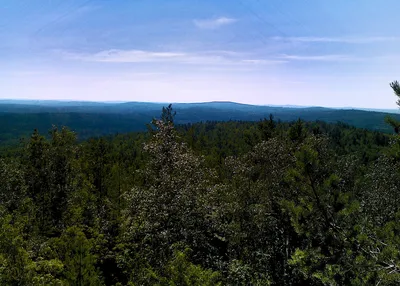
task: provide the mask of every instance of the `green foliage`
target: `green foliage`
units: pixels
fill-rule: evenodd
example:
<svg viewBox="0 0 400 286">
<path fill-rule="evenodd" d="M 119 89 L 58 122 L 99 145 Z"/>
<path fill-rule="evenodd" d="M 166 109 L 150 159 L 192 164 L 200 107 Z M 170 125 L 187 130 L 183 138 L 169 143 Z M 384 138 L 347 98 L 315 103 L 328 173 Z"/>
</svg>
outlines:
<svg viewBox="0 0 400 286">
<path fill-rule="evenodd" d="M 70 285 L 102 285 L 102 279 L 99 272 L 96 268 L 97 257 L 93 253 L 94 243 L 94 239 L 88 239 L 81 229 L 77 227 L 70 227 L 63 232 L 59 238 L 52 239 L 50 242 L 49 247 L 53 250 L 57 260 L 63 263 L 62 278 Z"/>
<path fill-rule="evenodd" d="M 163 104 L 133 102 L 117 104 L 108 103 L 104 104 L 98 103 L 94 104 L 86 103 L 59 103 L 54 106 L 35 104 L 12 104 L 0 103 L 0 129 L 0 145 L 18 145 L 20 138 L 28 138 L 34 128 L 44 133 L 54 125 L 59 126 L 67 126 L 77 134 L 80 141 L 95 137 L 111 135 L 118 133 L 146 131 L 146 124 L 159 114 Z M 294 108 L 246 105 L 242 104 L 213 102 L 215 103 L 173 104 L 178 113 L 174 120 L 174 124 L 185 124 L 209 121 L 252 121 L 256 122 L 270 114 L 274 116 L 275 120 L 287 122 L 295 121 L 299 118 L 306 122 L 318 120 L 331 123 L 342 122 L 360 128 L 364 128 L 388 133 L 392 133 L 391 127 L 384 123 L 384 118 L 389 114 L 385 112 L 375 112 L 360 110 L 344 110 L 314 107 L 310 108 Z M 392 114 L 391 116 L 396 120 L 400 120 L 400 115 Z M 0 154 L 5 151 L 0 149 Z"/>
<path fill-rule="evenodd" d="M 1 209 L 0 218 L 0 284 L 5 285 L 27 285 L 32 279 L 34 275 L 34 263 L 29 254 L 29 246 L 23 236 L 23 229 L 26 223 L 26 217 L 19 217 L 17 222 L 13 222 L 13 215 L 8 215 Z"/>
<path fill-rule="evenodd" d="M 176 133 L 172 124 L 160 120 L 154 122 L 157 130 L 152 139 L 144 148 L 148 152 L 150 157 L 146 167 L 138 173 L 142 178 L 142 184 L 125 193 L 126 207 L 123 211 L 122 225 L 123 229 L 122 240 L 126 249 L 130 249 L 129 254 L 136 253 L 146 260 L 157 270 L 161 269 L 164 264 L 171 259 L 172 252 L 170 246 L 181 241 L 195 250 L 205 250 L 207 246 L 206 234 L 201 231 L 206 227 L 206 221 L 202 213 L 204 208 L 202 198 L 207 192 L 207 187 L 213 174 L 203 167 L 201 159 L 193 155 L 187 148 L 185 144 L 177 142 Z M 128 256 L 121 259 L 130 266 L 123 266 L 133 268 Z"/>
<path fill-rule="evenodd" d="M 17 162 L 13 161 L 9 161 L 0 159 L 0 200 L 2 207 L 5 207 L 9 212 L 13 212 L 14 210 L 18 209 L 21 203 L 27 195 L 27 187 L 25 183 L 23 169 L 21 165 Z"/>
<path fill-rule="evenodd" d="M 397 80 L 392 82 L 391 81 L 390 86 L 397 97 L 400 97 L 400 85 L 398 81 Z M 400 99 L 396 102 L 400 107 Z"/>
<path fill-rule="evenodd" d="M 267 140 L 273 137 L 275 131 L 276 125 L 276 123 L 272 114 L 271 115 L 270 113 L 269 120 L 265 119 L 259 122 L 258 126 L 261 132 L 262 138 L 263 140 Z"/>
<path fill-rule="evenodd" d="M 173 111 L 172 106 L 172 104 L 169 104 L 168 107 L 164 107 L 162 108 L 161 121 L 165 124 L 174 124 L 174 118 L 176 114 L 176 111 Z"/>
<path fill-rule="evenodd" d="M 175 249 L 173 257 L 167 264 L 165 268 L 165 277 L 161 277 L 157 276 L 153 271 L 152 275 L 154 280 L 154 285 L 163 285 L 176 286 L 180 285 L 195 286 L 213 286 L 222 285 L 220 281 L 220 274 L 211 270 L 204 269 L 200 266 L 194 264 L 189 261 L 187 256 L 188 256 L 189 249 L 187 249 L 183 252 Z"/>
<path fill-rule="evenodd" d="M 175 125 L 179 120 L 171 106 L 164 108 L 160 119 L 155 119 L 149 133 L 121 134 L 78 142 L 75 133 L 66 128 L 53 127 L 46 138 L 36 130 L 21 149 L 5 151 L 0 160 L 0 285 L 396 285 L 400 284 L 400 201 L 398 196 L 400 185 L 400 142 L 398 136 L 358 129 L 342 123 L 309 122 L 301 120 L 290 122 L 274 121 L 273 116 L 258 122 L 230 121 Z"/>
<path fill-rule="evenodd" d="M 393 116 L 387 116 L 385 117 L 385 121 L 388 125 L 392 126 L 393 129 L 396 134 L 399 134 L 400 130 L 400 122 L 392 117 Z M 394 93 L 397 97 L 398 98 L 396 102 L 396 103 L 400 108 L 400 85 L 398 81 L 397 80 L 390 83 L 390 87 L 391 87 Z"/>
<path fill-rule="evenodd" d="M 288 135 L 290 140 L 300 142 L 300 143 L 304 140 L 306 136 L 305 132 L 306 132 L 303 126 L 303 122 L 299 119 L 289 130 Z"/>
</svg>

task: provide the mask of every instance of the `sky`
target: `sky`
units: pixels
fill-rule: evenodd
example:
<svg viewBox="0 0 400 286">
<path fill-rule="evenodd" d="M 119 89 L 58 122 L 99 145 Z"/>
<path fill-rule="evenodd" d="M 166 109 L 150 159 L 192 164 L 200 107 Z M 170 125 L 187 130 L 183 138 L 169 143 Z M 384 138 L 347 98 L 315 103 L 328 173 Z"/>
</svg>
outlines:
<svg viewBox="0 0 400 286">
<path fill-rule="evenodd" d="M 185 102 L 229 101 L 265 105 L 292 105 L 338 107 L 396 108 L 396 99 L 389 85 L 390 81 L 400 80 L 400 33 L 397 22 L 400 1 L 394 0 L 195 0 L 0 0 L 0 99 L 34 99 L 108 101 Z"/>
</svg>

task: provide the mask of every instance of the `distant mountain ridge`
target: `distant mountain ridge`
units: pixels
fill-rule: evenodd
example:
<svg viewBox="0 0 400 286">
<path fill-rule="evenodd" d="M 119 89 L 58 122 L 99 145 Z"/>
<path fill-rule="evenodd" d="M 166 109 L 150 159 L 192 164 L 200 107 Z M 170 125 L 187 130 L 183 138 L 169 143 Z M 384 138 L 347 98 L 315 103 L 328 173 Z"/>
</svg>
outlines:
<svg viewBox="0 0 400 286">
<path fill-rule="evenodd" d="M 78 133 L 79 138 L 83 139 L 94 136 L 146 130 L 146 124 L 150 123 L 152 118 L 159 117 L 162 109 L 167 103 L 129 102 L 118 103 L 98 102 L 72 101 L 66 102 L 62 101 L 0 100 L 0 144 L 17 143 L 19 138 L 28 136 L 36 127 L 41 133 L 46 134 L 53 124 L 59 126 L 67 126 Z M 293 121 L 300 118 L 306 121 L 324 121 L 330 123 L 343 122 L 361 128 L 380 131 L 389 133 L 394 131 L 384 121 L 385 117 L 389 115 L 400 120 L 400 114 L 372 110 L 350 109 L 340 109 L 320 107 L 278 106 L 266 106 L 216 101 L 214 102 L 186 103 L 173 103 L 173 108 L 177 112 L 175 120 L 177 124 L 185 124 L 206 121 L 227 121 L 231 120 L 250 121 L 258 121 L 272 114 L 276 120 L 287 121 Z"/>
<path fill-rule="evenodd" d="M 149 109 L 156 109 L 163 106 L 166 106 L 171 103 L 165 102 L 151 102 L 129 101 L 112 102 L 110 101 L 86 101 L 64 100 L 38 100 L 0 99 L 0 112 L 4 112 L 7 108 L 15 105 L 22 106 L 27 105 L 25 106 L 60 107 L 107 107 L 105 108 L 122 106 L 137 107 L 145 107 Z M 261 108 L 267 107 L 288 108 L 304 109 L 305 108 L 316 108 L 342 110 L 357 110 L 381 112 L 398 114 L 400 111 L 399 109 L 384 109 L 353 107 L 333 107 L 311 106 L 292 105 L 288 104 L 284 105 L 279 105 L 269 104 L 263 105 L 240 103 L 229 101 L 212 101 L 208 102 L 181 103 L 177 102 L 171 104 L 176 108 L 204 107 L 205 106 L 209 107 L 226 108 L 238 107 Z"/>
</svg>

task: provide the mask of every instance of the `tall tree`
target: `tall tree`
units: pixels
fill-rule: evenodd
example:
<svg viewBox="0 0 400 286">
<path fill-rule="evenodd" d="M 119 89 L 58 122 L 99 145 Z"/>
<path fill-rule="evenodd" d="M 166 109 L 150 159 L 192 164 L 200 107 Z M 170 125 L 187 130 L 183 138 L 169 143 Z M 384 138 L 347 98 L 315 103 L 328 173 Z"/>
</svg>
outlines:
<svg viewBox="0 0 400 286">
<path fill-rule="evenodd" d="M 125 194 L 127 207 L 124 211 L 122 235 L 121 239 L 127 249 L 130 249 L 130 253 L 136 253 L 156 270 L 162 270 L 173 254 L 171 246 L 180 243 L 191 248 L 194 252 L 193 257 L 199 259 L 209 251 L 204 231 L 207 228 L 203 213 L 204 207 L 202 198 L 206 192 L 213 174 L 203 166 L 203 159 L 196 156 L 187 148 L 186 144 L 179 142 L 173 124 L 172 109 L 163 109 L 162 120 L 153 120 L 156 131 L 150 141 L 143 147 L 150 155 L 147 166 L 138 172 L 142 179 L 142 183 L 136 186 Z M 136 269 L 136 276 L 141 271 L 138 267 L 138 258 L 124 255 L 120 260 L 129 269 Z"/>
<path fill-rule="evenodd" d="M 398 81 L 396 80 L 392 82 L 391 81 L 390 86 L 397 97 L 398 98 L 396 102 L 396 103 L 400 108 L 400 85 Z M 386 117 L 386 122 L 392 126 L 394 130 L 395 133 L 398 134 L 400 133 L 400 122 L 389 116 Z"/>
</svg>

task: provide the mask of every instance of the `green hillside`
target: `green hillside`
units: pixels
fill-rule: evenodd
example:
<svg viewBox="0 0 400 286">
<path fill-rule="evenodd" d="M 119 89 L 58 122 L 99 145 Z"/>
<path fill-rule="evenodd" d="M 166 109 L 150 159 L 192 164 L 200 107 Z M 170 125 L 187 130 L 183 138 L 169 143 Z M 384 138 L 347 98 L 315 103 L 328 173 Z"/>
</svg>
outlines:
<svg viewBox="0 0 400 286">
<path fill-rule="evenodd" d="M 83 103 L 75 102 L 67 103 L 61 102 L 33 103 L 28 101 L 20 103 L 3 102 L 0 106 L 0 144 L 14 144 L 22 137 L 28 136 L 35 128 L 45 134 L 53 125 L 62 126 L 68 126 L 78 134 L 78 138 L 82 140 L 90 137 L 103 135 L 146 130 L 146 126 L 152 119 L 158 115 L 159 111 L 165 104 L 157 103 L 139 103 L 135 102 L 127 103 Z M 273 107 L 265 106 L 256 106 L 225 102 L 212 102 L 210 103 L 176 104 L 172 105 L 176 111 L 176 124 L 183 124 L 210 121 L 227 121 L 231 120 L 250 121 L 258 121 L 272 114 L 277 120 L 286 121 L 292 121 L 300 119 L 307 121 L 324 121 L 329 123 L 342 122 L 356 127 L 391 133 L 392 128 L 383 121 L 389 113 L 355 110 L 342 110 L 316 107 L 304 108 Z M 400 115 L 392 114 L 394 118 L 400 119 Z"/>
</svg>

